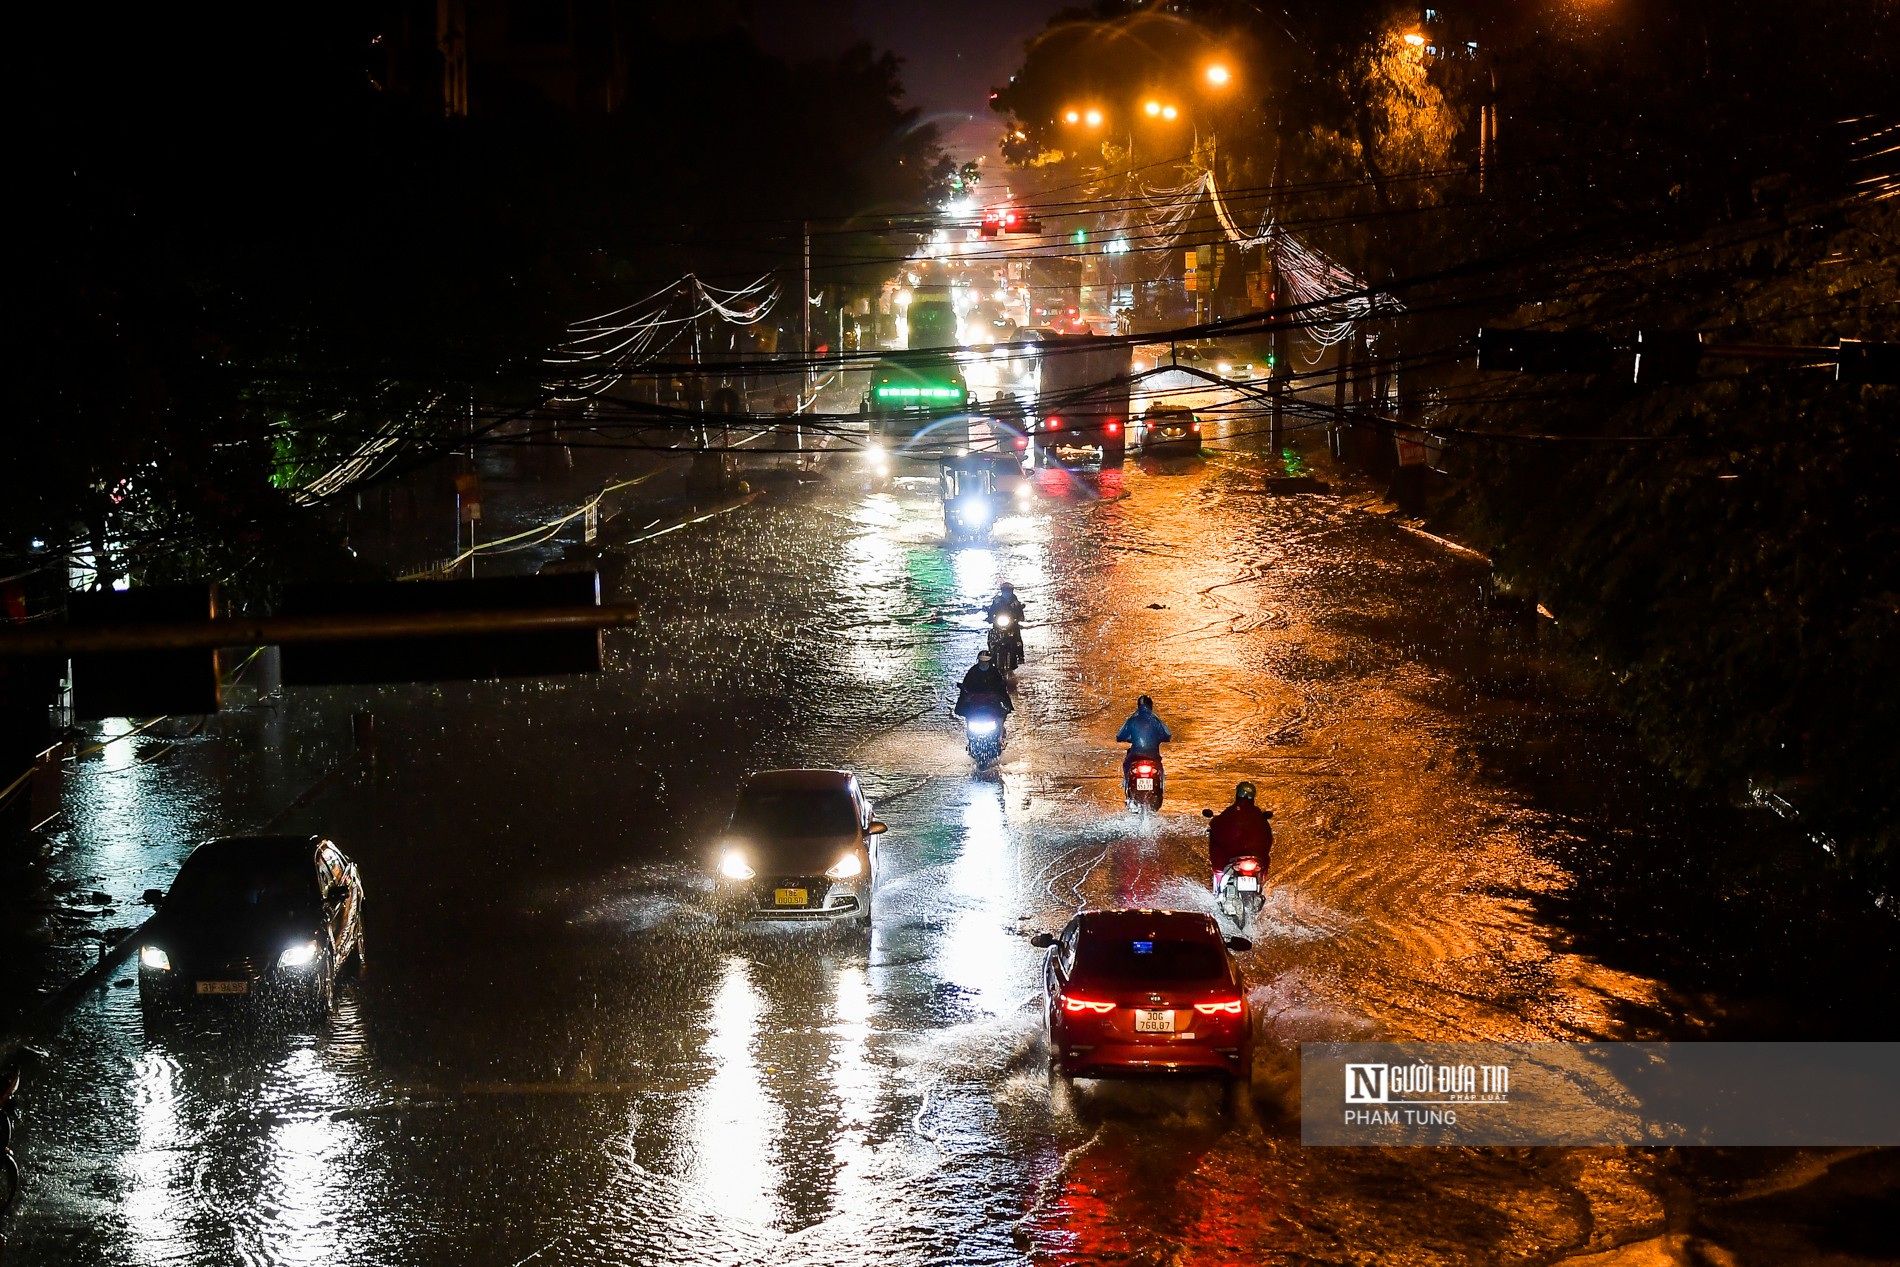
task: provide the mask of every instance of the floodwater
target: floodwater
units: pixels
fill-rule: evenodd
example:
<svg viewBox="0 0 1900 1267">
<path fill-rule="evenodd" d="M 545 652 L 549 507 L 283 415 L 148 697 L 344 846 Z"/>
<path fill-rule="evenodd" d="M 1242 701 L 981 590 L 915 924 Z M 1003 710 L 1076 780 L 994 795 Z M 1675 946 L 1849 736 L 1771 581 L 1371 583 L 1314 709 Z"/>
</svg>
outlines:
<svg viewBox="0 0 1900 1267">
<path fill-rule="evenodd" d="M 1047 488 L 987 546 L 948 550 L 928 491 L 860 488 L 844 471 L 634 548 L 622 586 L 648 619 L 608 638 L 609 670 L 589 679 L 305 692 L 234 715 L 150 762 L 159 737 L 133 736 L 82 763 L 55 861 L 70 886 L 102 885 L 117 905 L 166 876 L 196 838 L 259 827 L 347 751 L 351 709 L 375 713 L 378 755 L 276 825 L 332 835 L 365 875 L 368 970 L 321 1033 L 270 1033 L 229 1014 L 148 1032 L 127 970 L 68 1017 L 31 1082 L 20 1146 L 30 1176 L 6 1263 L 697 1264 L 1053 1264 L 1874 1262 L 1900 1251 L 1876 1211 L 1900 1182 L 1887 1153 L 1301 1149 L 1297 1124 L 1297 1043 L 1321 1038 L 1556 1040 L 1786 1032 L 1800 1015 L 1850 1034 L 1854 1025 L 1783 979 L 1730 970 L 1764 934 L 1628 896 L 1677 889 L 1606 857 L 1697 857 L 1698 842 L 1738 830 L 1727 811 L 1680 805 L 1640 772 L 1619 732 L 1547 679 L 1534 629 L 1489 607 L 1473 564 L 1344 497 L 1265 497 L 1243 464 L 1219 460 Z M 1032 933 L 1088 905 L 1208 909 L 1200 807 L 1222 805 L 1243 777 L 1277 813 L 1271 904 L 1242 963 L 1261 1028 L 1254 1095 L 1236 1111 L 1202 1082 L 1088 1082 L 1055 1097 L 1045 1076 Z M 743 771 L 782 764 L 852 767 L 888 825 L 872 940 L 719 930 L 701 909 L 708 852 Z M 974 778 L 948 704 L 985 630 L 974 609 L 1006 578 L 1029 604 L 1028 661 L 1000 775 Z M 1143 691 L 1172 726 L 1167 807 L 1145 826 L 1121 809 L 1114 730 Z M 1606 875 L 1624 899 L 1608 911 L 1587 889 Z"/>
</svg>

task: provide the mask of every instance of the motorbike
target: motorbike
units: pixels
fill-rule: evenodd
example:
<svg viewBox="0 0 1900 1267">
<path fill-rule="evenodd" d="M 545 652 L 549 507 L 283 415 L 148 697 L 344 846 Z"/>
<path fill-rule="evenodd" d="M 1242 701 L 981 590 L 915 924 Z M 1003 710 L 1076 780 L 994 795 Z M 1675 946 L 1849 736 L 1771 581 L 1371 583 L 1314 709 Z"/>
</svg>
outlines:
<svg viewBox="0 0 1900 1267">
<path fill-rule="evenodd" d="M 999 610 L 991 619 L 988 640 L 988 648 L 999 672 L 1011 673 L 1023 663 L 1024 649 L 1020 627 L 1013 613 Z"/>
<path fill-rule="evenodd" d="M 1143 813 L 1158 812 L 1162 805 L 1163 764 L 1159 755 L 1135 757 L 1125 764 L 1124 777 L 1125 804 L 1129 810 Z"/>
<path fill-rule="evenodd" d="M 986 701 L 967 706 L 963 714 L 966 731 L 966 749 L 979 770 L 988 769 L 1000 759 L 1006 736 L 1006 714 L 1000 703 Z"/>
<path fill-rule="evenodd" d="M 1223 870 L 1215 896 L 1219 908 L 1243 934 L 1265 907 L 1265 868 L 1261 859 L 1253 856 L 1239 856 L 1231 859 Z M 1203 809 L 1203 816 L 1212 820 L 1215 812 Z M 1264 811 L 1266 817 L 1272 818 L 1272 811 Z"/>
</svg>

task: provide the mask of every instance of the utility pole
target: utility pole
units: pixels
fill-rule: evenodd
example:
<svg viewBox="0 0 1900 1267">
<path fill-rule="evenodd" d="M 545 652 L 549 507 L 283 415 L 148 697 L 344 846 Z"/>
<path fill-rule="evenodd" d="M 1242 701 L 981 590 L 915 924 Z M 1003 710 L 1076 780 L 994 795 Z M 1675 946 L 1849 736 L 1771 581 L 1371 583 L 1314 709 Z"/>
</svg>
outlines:
<svg viewBox="0 0 1900 1267">
<path fill-rule="evenodd" d="M 1279 231 L 1276 227 L 1266 247 L 1269 270 L 1268 304 L 1271 312 L 1270 341 L 1269 389 L 1270 400 L 1269 449 L 1275 462 L 1279 461 L 1284 447 L 1284 400 L 1286 384 L 1282 372 L 1285 355 L 1284 323 L 1277 312 L 1281 275 L 1279 255 Z"/>
<path fill-rule="evenodd" d="M 805 392 L 809 393 L 813 381 L 811 363 L 813 345 L 811 327 L 812 248 L 810 222 L 803 221 L 803 278 L 801 296 L 802 330 L 802 358 L 805 368 Z"/>
</svg>

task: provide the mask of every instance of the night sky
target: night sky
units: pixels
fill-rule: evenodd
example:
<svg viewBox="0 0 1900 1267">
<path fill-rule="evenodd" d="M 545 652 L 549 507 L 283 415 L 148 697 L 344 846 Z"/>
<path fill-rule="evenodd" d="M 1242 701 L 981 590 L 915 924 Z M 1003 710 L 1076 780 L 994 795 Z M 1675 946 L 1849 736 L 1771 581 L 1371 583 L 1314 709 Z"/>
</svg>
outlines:
<svg viewBox="0 0 1900 1267">
<path fill-rule="evenodd" d="M 947 148 L 960 163 L 990 151 L 1001 133 L 1001 119 L 988 109 L 987 98 L 992 88 L 1005 82 L 1020 60 L 1024 41 L 1040 31 L 1053 14 L 1074 0 L 924 0 L 918 4 L 895 0 L 780 0 L 758 8 L 755 22 L 764 44 L 792 58 L 832 52 L 863 39 L 904 59 L 903 77 L 912 103 L 942 129 Z"/>
</svg>

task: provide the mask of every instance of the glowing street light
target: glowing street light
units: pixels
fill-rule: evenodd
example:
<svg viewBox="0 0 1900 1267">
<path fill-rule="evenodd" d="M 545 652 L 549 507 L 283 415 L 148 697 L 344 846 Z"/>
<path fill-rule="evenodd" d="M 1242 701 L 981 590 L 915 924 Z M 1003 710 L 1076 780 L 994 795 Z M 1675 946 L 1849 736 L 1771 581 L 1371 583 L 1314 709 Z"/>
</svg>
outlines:
<svg viewBox="0 0 1900 1267">
<path fill-rule="evenodd" d="M 1150 100 L 1144 104 L 1144 112 L 1151 117 L 1158 117 L 1161 113 L 1162 107 L 1160 103 L 1154 100 Z"/>
<path fill-rule="evenodd" d="M 1084 118 L 1088 126 L 1092 128 L 1100 127 L 1103 122 L 1103 113 L 1098 109 L 1091 109 L 1086 112 Z"/>
<path fill-rule="evenodd" d="M 1172 105 L 1162 106 L 1161 113 L 1162 118 L 1166 120 L 1174 120 L 1178 115 L 1178 111 L 1176 107 Z"/>
<path fill-rule="evenodd" d="M 1232 76 L 1229 68 L 1225 64 L 1215 63 L 1207 67 L 1205 71 L 1205 77 L 1208 83 L 1216 87 L 1225 87 L 1230 81 Z"/>
<path fill-rule="evenodd" d="M 1078 111 L 1072 109 L 1065 112 L 1063 118 L 1066 123 L 1073 125 L 1080 121 L 1081 116 Z"/>
</svg>

